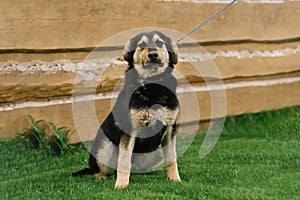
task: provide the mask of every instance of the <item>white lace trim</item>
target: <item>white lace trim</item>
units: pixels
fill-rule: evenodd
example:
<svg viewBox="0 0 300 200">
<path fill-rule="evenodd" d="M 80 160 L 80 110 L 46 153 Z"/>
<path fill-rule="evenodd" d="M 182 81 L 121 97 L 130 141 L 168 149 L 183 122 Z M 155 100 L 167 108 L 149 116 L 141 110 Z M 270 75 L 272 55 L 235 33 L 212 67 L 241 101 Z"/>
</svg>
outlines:
<svg viewBox="0 0 300 200">
<path fill-rule="evenodd" d="M 35 60 L 28 62 L 21 63 L 16 61 L 12 61 L 12 60 L 5 62 L 0 62 L 0 75 L 9 74 L 13 73 L 14 72 L 19 72 L 22 74 L 26 75 L 30 74 L 34 74 L 38 72 L 42 72 L 48 75 L 55 74 L 60 71 L 78 73 L 82 72 L 84 73 L 88 73 L 92 71 L 98 71 L 96 70 L 104 67 L 107 66 L 107 59 L 94 59 L 96 60 L 91 60 L 79 62 L 68 60 L 57 60 L 49 62 L 47 62 L 39 60 Z M 109 63 L 109 65 L 115 64 L 113 65 L 127 64 L 124 62 L 122 62 L 116 59 Z"/>
<path fill-rule="evenodd" d="M 66 72 L 81 73 L 87 74 L 94 73 L 98 71 L 102 68 L 111 65 L 117 66 L 120 65 L 126 65 L 125 61 L 121 61 L 118 59 L 107 59 L 103 59 L 85 60 L 81 62 L 77 61 L 65 60 L 57 60 L 48 62 L 37 60 L 22 63 L 15 61 L 0 62 L 0 75 L 10 74 L 14 72 L 19 72 L 24 75 L 33 74 L 40 72 L 48 75 L 55 74 L 60 71 Z M 287 47 L 281 49 L 271 50 L 260 50 L 256 49 L 252 50 L 218 50 L 210 52 L 196 53 L 184 53 L 180 54 L 179 62 L 188 62 L 203 61 L 211 59 L 215 59 L 224 57 L 227 58 L 238 58 L 236 59 L 255 58 L 259 57 L 266 58 L 271 58 L 282 57 L 292 55 L 300 54 L 300 44 L 295 46 Z"/>
</svg>

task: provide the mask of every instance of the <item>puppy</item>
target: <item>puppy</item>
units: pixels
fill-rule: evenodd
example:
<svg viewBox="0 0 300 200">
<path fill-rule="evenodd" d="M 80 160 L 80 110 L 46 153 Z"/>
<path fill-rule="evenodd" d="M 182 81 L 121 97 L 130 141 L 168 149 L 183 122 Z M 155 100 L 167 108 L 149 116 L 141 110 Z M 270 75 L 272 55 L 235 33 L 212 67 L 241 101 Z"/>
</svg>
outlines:
<svg viewBox="0 0 300 200">
<path fill-rule="evenodd" d="M 87 174 L 93 174 L 98 178 L 103 178 L 116 173 L 117 177 L 115 185 L 116 189 L 128 187 L 129 182 L 130 172 L 143 172 L 154 169 L 162 160 L 160 155 L 162 155 L 166 165 L 167 177 L 171 180 L 176 181 L 180 181 L 176 159 L 176 121 L 180 108 L 176 93 L 177 82 L 172 73 L 174 66 L 178 60 L 178 49 L 176 45 L 169 37 L 158 31 L 152 31 L 150 32 L 143 32 L 135 36 L 125 45 L 124 58 L 128 63 L 128 68 L 125 74 L 125 83 L 124 87 L 121 91 L 112 110 L 99 129 L 91 150 L 89 162 L 89 167 L 73 174 L 73 176 L 81 176 Z"/>
</svg>

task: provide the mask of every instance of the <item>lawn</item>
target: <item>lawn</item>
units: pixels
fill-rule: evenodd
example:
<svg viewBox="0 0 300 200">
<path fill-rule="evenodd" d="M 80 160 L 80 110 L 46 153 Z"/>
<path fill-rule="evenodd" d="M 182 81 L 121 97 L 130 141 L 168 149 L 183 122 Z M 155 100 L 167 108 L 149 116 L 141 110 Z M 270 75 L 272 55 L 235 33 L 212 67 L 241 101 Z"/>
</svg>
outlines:
<svg viewBox="0 0 300 200">
<path fill-rule="evenodd" d="M 182 182 L 178 183 L 171 182 L 166 179 L 165 171 L 159 171 L 143 174 L 132 174 L 129 188 L 114 191 L 115 175 L 104 180 L 97 180 L 92 176 L 77 178 L 71 177 L 71 173 L 86 166 L 88 155 L 87 151 L 80 145 L 71 151 L 59 156 L 50 156 L 41 151 L 30 149 L 24 145 L 18 144 L 12 139 L 0 139 L 1 152 L 0 163 L 0 199 L 128 199 L 300 199 L 300 107 L 285 109 L 254 114 L 249 114 L 233 117 L 227 117 L 221 137 L 212 152 L 202 159 L 199 158 L 199 150 L 205 135 L 198 134 L 189 149 L 179 158 L 178 163 Z"/>
</svg>

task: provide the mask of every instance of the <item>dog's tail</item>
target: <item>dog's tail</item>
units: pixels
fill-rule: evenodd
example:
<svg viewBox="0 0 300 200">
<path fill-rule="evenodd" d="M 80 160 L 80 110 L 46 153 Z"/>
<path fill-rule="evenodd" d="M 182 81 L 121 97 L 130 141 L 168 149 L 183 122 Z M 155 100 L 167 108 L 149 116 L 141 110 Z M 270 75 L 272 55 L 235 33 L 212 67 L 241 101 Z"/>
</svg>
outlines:
<svg viewBox="0 0 300 200">
<path fill-rule="evenodd" d="M 77 172 L 72 173 L 72 176 L 75 177 L 80 177 L 86 175 L 90 175 L 94 174 L 94 171 L 90 168 L 85 168 Z"/>
</svg>

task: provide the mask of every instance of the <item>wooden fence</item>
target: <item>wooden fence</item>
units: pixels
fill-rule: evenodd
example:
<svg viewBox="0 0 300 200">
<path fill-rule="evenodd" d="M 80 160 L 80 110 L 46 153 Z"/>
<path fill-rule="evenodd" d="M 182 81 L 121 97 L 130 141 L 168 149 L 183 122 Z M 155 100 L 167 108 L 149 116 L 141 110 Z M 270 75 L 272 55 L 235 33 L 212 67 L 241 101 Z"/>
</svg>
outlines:
<svg viewBox="0 0 300 200">
<path fill-rule="evenodd" d="M 59 125 L 66 125 L 75 128 L 72 112 L 72 97 L 78 70 L 82 68 L 85 59 L 98 44 L 115 34 L 131 29 L 146 27 L 160 27 L 186 33 L 224 6 L 222 3 L 204 3 L 177 1 L 157 1 L 153 0 L 139 1 L 123 1 L 94 0 L 81 2 L 75 1 L 59 0 L 38 2 L 34 1 L 25 1 L 21 4 L 16 0 L 0 2 L 1 15 L 0 22 L 0 51 L 0 137 L 12 137 L 30 123 L 24 117 L 29 114 L 38 119 L 45 119 Z M 226 101 L 226 115 L 232 115 L 280 108 L 300 104 L 300 2 L 294 1 L 279 1 L 271 3 L 240 1 L 194 34 L 190 36 L 203 47 L 216 65 L 224 85 Z M 181 74 L 188 80 L 192 87 L 197 89 L 195 93 L 199 101 L 200 120 L 207 120 L 211 118 L 211 96 L 209 90 L 205 90 L 207 77 L 197 74 L 191 64 L 201 61 L 201 55 L 190 46 L 181 45 L 181 57 L 187 51 L 186 60 L 182 59 L 176 67 L 177 72 Z M 96 112 L 100 123 L 111 110 L 111 93 L 117 82 L 122 79 L 126 64 L 120 61 L 112 64 L 98 83 L 96 90 L 97 95 L 103 97 L 96 100 Z M 115 41 L 115 49 L 124 46 L 124 41 Z M 74 134 L 73 141 L 77 141 L 78 137 Z M 190 105 L 186 104 L 184 108 L 189 109 Z M 192 119 L 183 119 L 187 122 Z"/>
</svg>

